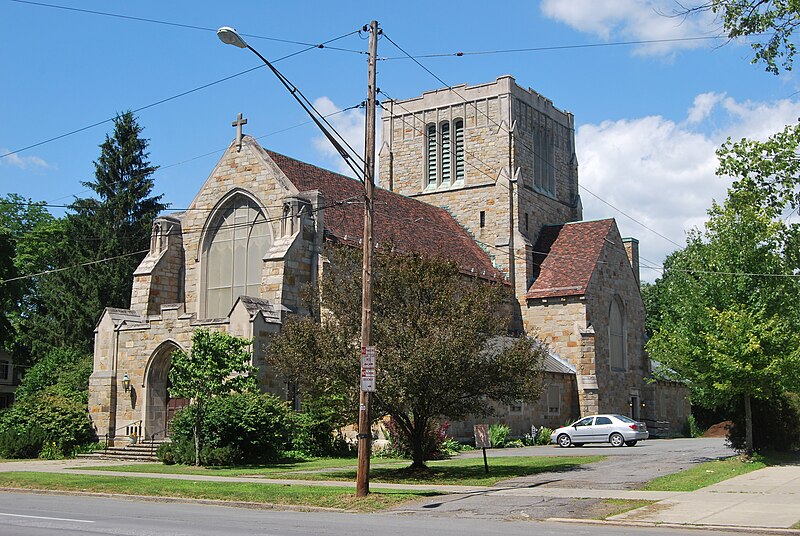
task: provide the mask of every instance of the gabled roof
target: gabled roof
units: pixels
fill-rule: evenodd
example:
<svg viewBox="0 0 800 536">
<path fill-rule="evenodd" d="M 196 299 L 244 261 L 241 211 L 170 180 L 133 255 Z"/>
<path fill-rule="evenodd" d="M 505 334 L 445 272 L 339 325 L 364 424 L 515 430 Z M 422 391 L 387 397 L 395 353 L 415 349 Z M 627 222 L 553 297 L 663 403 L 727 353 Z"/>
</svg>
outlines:
<svg viewBox="0 0 800 536">
<path fill-rule="evenodd" d="M 263 316 L 265 320 L 276 319 L 280 319 L 279 311 L 266 299 L 246 296 L 240 296 L 234 304 L 231 311 L 235 308 L 238 302 L 242 303 L 249 315 L 251 320 L 259 313 Z"/>
<path fill-rule="evenodd" d="M 554 297 L 577 296 L 583 295 L 595 270 L 606 239 L 614 224 L 613 218 L 595 221 L 577 222 L 560 225 L 550 225 L 544 227 L 534 247 L 533 260 L 535 278 L 527 293 L 527 299 Z"/>
<path fill-rule="evenodd" d="M 456 262 L 463 272 L 494 279 L 502 279 L 503 275 L 494 266 L 488 253 L 481 249 L 465 229 L 444 209 L 376 187 L 374 195 L 375 218 L 374 222 L 374 238 L 377 245 L 389 244 L 401 251 L 414 252 L 433 257 L 440 257 Z M 353 245 L 360 244 L 363 237 L 363 221 L 364 211 L 362 183 L 351 178 L 266 150 L 267 153 L 300 192 L 318 190 L 324 195 L 324 221 L 326 233 L 335 240 Z"/>
</svg>

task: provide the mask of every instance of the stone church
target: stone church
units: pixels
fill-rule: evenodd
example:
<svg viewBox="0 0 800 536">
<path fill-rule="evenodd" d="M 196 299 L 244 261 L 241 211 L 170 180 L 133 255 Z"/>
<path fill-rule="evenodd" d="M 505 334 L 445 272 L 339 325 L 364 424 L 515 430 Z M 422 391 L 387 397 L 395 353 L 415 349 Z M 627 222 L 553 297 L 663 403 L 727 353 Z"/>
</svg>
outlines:
<svg viewBox="0 0 800 536">
<path fill-rule="evenodd" d="M 638 241 L 620 236 L 615 220 L 582 221 L 572 114 L 557 109 L 550 100 L 504 76 L 491 83 L 435 90 L 409 100 L 384 102 L 374 235 L 377 243 L 455 260 L 464 274 L 505 283 L 515 290 L 514 332 L 537 336 L 549 344 L 543 397 L 535 404 L 520 403 L 500 408 L 496 419 L 510 425 L 515 436 L 523 434 L 533 425 L 555 427 L 581 415 L 610 412 L 628 414 L 666 432 L 680 431 L 690 411 L 684 387 L 650 380 L 650 362 L 645 352 L 644 307 L 639 290 Z M 237 135 L 186 210 L 155 219 L 149 253 L 135 271 L 130 309 L 105 309 L 95 329 L 94 368 L 89 385 L 89 411 L 99 437 L 164 437 L 173 413 L 188 402 L 168 398 L 168 377 L 171 355 L 176 349 L 189 350 L 193 331 L 201 327 L 253 339 L 253 359 L 262 389 L 287 397 L 286 385 L 265 365 L 264 350 L 287 314 L 309 314 L 300 293 L 305 286 L 315 284 L 322 273 L 328 248 L 340 245 L 360 247 L 363 228 L 363 185 L 358 181 L 267 150 L 243 133 L 239 118 Z M 463 439 L 471 434 L 471 422 L 455 423 L 450 432 Z"/>
</svg>

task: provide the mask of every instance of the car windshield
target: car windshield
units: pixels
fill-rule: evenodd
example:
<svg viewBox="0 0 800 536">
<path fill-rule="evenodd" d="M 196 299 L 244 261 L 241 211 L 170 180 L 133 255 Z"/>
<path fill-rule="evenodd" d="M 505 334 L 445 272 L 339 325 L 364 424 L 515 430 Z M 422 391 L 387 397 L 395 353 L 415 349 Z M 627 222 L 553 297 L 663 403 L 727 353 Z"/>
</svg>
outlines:
<svg viewBox="0 0 800 536">
<path fill-rule="evenodd" d="M 636 421 L 626 416 L 622 415 L 615 415 L 616 418 L 626 423 L 635 423 Z"/>
</svg>

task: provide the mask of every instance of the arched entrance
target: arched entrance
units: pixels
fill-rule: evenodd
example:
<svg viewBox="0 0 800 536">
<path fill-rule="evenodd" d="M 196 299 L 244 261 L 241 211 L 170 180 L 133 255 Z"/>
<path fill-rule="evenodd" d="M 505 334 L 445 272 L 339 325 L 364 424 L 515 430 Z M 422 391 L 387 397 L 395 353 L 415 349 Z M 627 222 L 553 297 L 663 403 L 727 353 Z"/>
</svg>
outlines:
<svg viewBox="0 0 800 536">
<path fill-rule="evenodd" d="M 159 346 L 151 358 L 146 373 L 145 392 L 146 390 L 145 429 L 144 433 L 146 438 L 164 439 L 169 433 L 169 423 L 177 410 L 188 405 L 189 401 L 185 399 L 170 399 L 168 392 L 169 382 L 168 375 L 171 363 L 172 352 L 181 349 L 176 343 L 169 341 Z"/>
</svg>

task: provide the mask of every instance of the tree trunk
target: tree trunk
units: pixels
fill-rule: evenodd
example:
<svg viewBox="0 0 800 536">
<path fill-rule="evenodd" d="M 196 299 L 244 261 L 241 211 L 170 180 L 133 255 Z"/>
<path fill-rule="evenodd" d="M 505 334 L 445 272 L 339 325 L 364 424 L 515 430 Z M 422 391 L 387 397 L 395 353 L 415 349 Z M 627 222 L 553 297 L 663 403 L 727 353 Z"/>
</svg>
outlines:
<svg viewBox="0 0 800 536">
<path fill-rule="evenodd" d="M 412 429 L 411 428 L 410 440 L 412 452 L 412 462 L 411 469 L 421 469 L 426 468 L 425 461 L 425 433 L 426 427 L 424 423 L 420 423 L 419 420 L 415 419 Z"/>
<path fill-rule="evenodd" d="M 201 412 L 199 403 L 195 409 L 196 413 L 195 421 L 193 429 L 195 448 L 195 466 L 200 466 L 200 439 L 201 417 Z"/>
<path fill-rule="evenodd" d="M 752 419 L 751 402 L 751 398 L 749 393 L 745 393 L 744 397 L 745 415 L 745 434 L 746 452 L 748 456 L 752 454 L 754 450 L 753 439 Z"/>
</svg>

